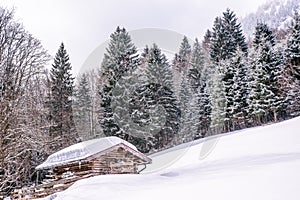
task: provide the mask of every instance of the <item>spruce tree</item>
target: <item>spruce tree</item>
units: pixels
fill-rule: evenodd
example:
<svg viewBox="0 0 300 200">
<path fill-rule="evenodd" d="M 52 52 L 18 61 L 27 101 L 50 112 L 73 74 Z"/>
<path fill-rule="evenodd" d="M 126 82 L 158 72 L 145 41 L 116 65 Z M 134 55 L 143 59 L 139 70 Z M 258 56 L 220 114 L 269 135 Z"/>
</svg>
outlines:
<svg viewBox="0 0 300 200">
<path fill-rule="evenodd" d="M 247 127 L 247 113 L 246 111 L 248 106 L 247 102 L 249 90 L 248 83 L 249 74 L 248 69 L 248 65 L 247 61 L 245 57 L 241 51 L 238 51 L 234 57 L 231 60 L 230 64 L 234 66 L 235 71 L 234 73 L 232 91 L 233 91 L 232 102 L 233 102 L 229 110 L 232 120 L 232 124 L 233 130 L 235 130 Z"/>
<path fill-rule="evenodd" d="M 280 95 L 280 86 L 279 81 L 280 71 L 280 61 L 276 52 L 274 48 L 275 44 L 275 36 L 266 24 L 258 23 L 256 27 L 255 35 L 253 43 L 253 53 L 251 56 L 251 68 L 252 72 L 251 76 L 250 89 L 249 104 L 250 112 L 254 118 L 254 122 L 259 124 L 274 120 L 277 121 L 277 114 L 280 109 L 283 100 Z"/>
<path fill-rule="evenodd" d="M 149 54 L 147 60 L 147 64 L 145 72 L 146 80 L 147 78 L 148 83 L 152 83 L 159 84 L 172 90 L 173 90 L 172 74 L 167 60 L 165 55 L 164 55 L 156 44 L 153 44 L 153 47 L 149 49 Z"/>
<path fill-rule="evenodd" d="M 225 127 L 226 121 L 226 112 L 227 104 L 225 92 L 225 87 L 223 82 L 222 81 L 223 76 L 224 76 L 221 71 L 216 71 L 214 75 L 212 80 L 212 84 L 210 87 L 210 93 L 211 111 L 210 115 L 211 119 L 211 123 L 210 126 L 211 130 L 211 134 L 216 134 L 221 133 L 227 131 Z"/>
<path fill-rule="evenodd" d="M 201 46 L 197 38 L 196 39 L 193 48 L 190 61 L 190 65 L 191 65 L 189 70 L 188 73 L 189 84 L 190 84 L 193 91 L 196 92 L 201 85 L 201 81 L 205 78 L 203 78 L 203 73 L 205 66 L 205 56 Z"/>
<path fill-rule="evenodd" d="M 180 90 L 180 85 L 182 81 L 186 76 L 189 67 L 190 61 L 191 51 L 191 47 L 186 36 L 184 36 L 183 40 L 182 40 L 178 54 L 176 52 L 172 65 L 173 71 L 174 87 L 175 91 L 178 97 L 179 94 L 178 94 Z"/>
<path fill-rule="evenodd" d="M 178 134 L 175 138 L 175 145 L 181 144 L 181 143 L 189 141 L 191 138 L 189 134 L 191 134 L 191 132 L 189 132 L 188 128 L 190 128 L 191 123 L 193 123 L 191 119 L 190 118 L 190 111 L 191 103 L 192 93 L 189 86 L 187 79 L 183 79 L 180 86 L 179 106 L 181 112 L 180 125 Z"/>
<path fill-rule="evenodd" d="M 188 84 L 192 93 L 196 99 L 195 103 L 198 107 L 198 112 L 199 112 L 197 121 L 195 123 L 199 124 L 197 131 L 197 135 L 194 137 L 204 137 L 208 131 L 210 126 L 210 112 L 211 110 L 208 90 L 207 85 L 209 73 L 207 67 L 207 61 L 205 55 L 201 46 L 196 38 L 193 48 L 191 56 L 190 64 L 190 68 L 188 72 Z"/>
<path fill-rule="evenodd" d="M 181 43 L 179 51 L 176 57 L 175 55 L 175 59 L 176 58 L 173 62 L 173 65 L 174 69 L 180 73 L 183 73 L 184 76 L 187 72 L 189 64 L 189 61 L 191 53 L 191 47 L 186 36 L 185 35 Z"/>
<path fill-rule="evenodd" d="M 286 53 L 287 59 L 288 59 L 290 64 L 294 67 L 293 71 L 295 76 L 299 79 L 300 79 L 300 47 L 300 17 L 298 13 L 299 12 L 295 12 L 293 17 L 293 21 L 292 21 L 288 31 L 287 46 Z"/>
<path fill-rule="evenodd" d="M 69 57 L 67 53 L 63 43 L 62 42 L 54 59 L 54 63 L 50 72 L 51 89 L 50 106 L 50 114 L 49 118 L 51 123 L 51 126 L 49 131 L 51 139 L 52 139 L 50 147 L 52 151 L 56 151 L 63 148 L 71 145 L 77 142 L 78 136 L 73 118 L 72 101 L 74 85 L 74 79 L 71 73 L 72 68 L 69 61 Z"/>
<path fill-rule="evenodd" d="M 142 112 L 135 120 L 143 126 L 147 125 L 147 123 L 151 123 L 155 130 L 158 130 L 158 132 L 153 132 L 155 139 L 153 148 L 158 149 L 164 148 L 169 145 L 172 140 L 177 133 L 179 128 L 179 123 L 180 113 L 174 93 L 173 89 L 172 74 L 169 65 L 165 56 L 161 51 L 155 43 L 149 50 L 146 59 L 146 67 L 144 73 L 144 83 L 139 87 L 135 90 L 134 97 L 133 101 L 131 103 L 136 106 L 139 105 Z M 138 117 L 142 117 L 144 119 L 140 121 Z"/>
<path fill-rule="evenodd" d="M 247 45 L 245 41 L 245 37 L 243 36 L 240 23 L 237 22 L 237 19 L 234 13 L 228 9 L 223 13 L 223 18 L 217 17 L 215 21 L 210 42 L 210 57 L 213 64 L 215 68 L 216 75 L 221 82 L 223 82 L 219 84 L 224 87 L 225 97 L 226 104 L 218 104 L 221 105 L 226 105 L 225 111 L 226 111 L 224 120 L 225 126 L 225 131 L 230 131 L 234 129 L 233 124 L 233 110 L 235 98 L 234 81 L 239 80 L 235 78 L 239 65 L 238 63 L 232 64 L 232 59 L 236 56 L 237 52 L 241 52 L 243 57 L 246 57 L 248 53 Z M 219 108 L 216 110 L 223 110 L 223 108 Z M 213 87 L 217 86 L 215 82 Z M 216 105 L 212 106 L 216 109 Z M 236 61 L 240 61 L 239 59 Z"/>
<path fill-rule="evenodd" d="M 93 138 L 94 132 L 93 134 L 92 113 L 92 99 L 90 87 L 89 83 L 89 79 L 87 73 L 85 73 L 78 77 L 78 83 L 76 87 L 73 110 L 74 108 L 74 118 L 75 120 L 78 133 L 82 140 L 87 140 Z"/>
<path fill-rule="evenodd" d="M 198 93 L 193 93 L 186 79 L 184 79 L 181 84 L 180 101 L 181 118 L 180 123 L 180 128 L 178 134 L 175 138 L 176 138 L 176 143 L 178 144 L 191 141 L 198 137 L 199 133 L 198 134 L 200 123 L 200 110 L 199 103 L 200 99 L 199 98 Z"/>
<path fill-rule="evenodd" d="M 197 104 L 199 112 L 199 124 L 197 134 L 195 137 L 196 138 L 204 137 L 205 135 L 209 133 L 211 121 L 211 103 L 208 85 L 207 84 L 207 80 L 205 80 L 203 87 L 199 88 L 198 94 L 197 92 L 195 95 L 195 99 L 197 99 Z M 203 73 L 206 74 L 207 76 L 207 73 Z"/>
<path fill-rule="evenodd" d="M 101 124 L 105 135 L 109 136 L 113 135 L 118 136 L 124 139 L 128 138 L 127 133 L 122 132 L 118 126 L 114 119 L 114 114 L 111 105 L 112 97 L 113 99 L 112 92 L 117 82 L 127 71 L 134 69 L 138 66 L 137 50 L 133 43 L 132 44 L 131 38 L 125 28 L 117 27 L 116 31 L 110 35 L 110 41 L 103 60 L 101 67 L 102 67 L 100 76 L 103 81 L 99 92 L 102 100 L 101 106 L 102 108 L 102 113 Z"/>
<path fill-rule="evenodd" d="M 211 43 L 210 48 L 210 54 L 211 58 L 214 62 L 218 63 L 223 60 L 231 58 L 234 54 L 239 49 L 247 55 L 248 48 L 246 43 L 245 38 L 242 33 L 241 25 L 237 21 L 236 14 L 228 8 L 223 14 L 223 18 L 217 17 L 215 20 L 213 29 L 212 34 L 210 40 Z"/>
<path fill-rule="evenodd" d="M 287 84 L 286 91 L 286 100 L 288 104 L 288 111 L 290 115 L 294 117 L 296 116 L 300 116 L 300 17 L 298 13 L 299 12 L 295 12 L 293 18 L 293 20 L 290 25 L 288 31 L 287 43 L 285 52 L 286 58 L 286 72 L 287 76 L 286 80 Z"/>
<path fill-rule="evenodd" d="M 206 53 L 209 53 L 209 49 L 211 41 L 212 33 L 209 29 L 208 29 L 205 34 L 204 37 L 203 43 L 202 44 L 203 48 Z"/>
</svg>

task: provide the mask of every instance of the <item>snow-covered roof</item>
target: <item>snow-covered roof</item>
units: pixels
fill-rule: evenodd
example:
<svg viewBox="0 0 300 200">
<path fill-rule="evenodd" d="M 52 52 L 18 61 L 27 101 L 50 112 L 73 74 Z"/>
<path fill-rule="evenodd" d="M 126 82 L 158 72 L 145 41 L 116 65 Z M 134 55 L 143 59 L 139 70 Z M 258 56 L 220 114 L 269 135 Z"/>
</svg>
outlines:
<svg viewBox="0 0 300 200">
<path fill-rule="evenodd" d="M 111 136 L 112 137 L 108 137 L 90 140 L 75 144 L 59 151 L 49 156 L 45 162 L 35 168 L 38 170 L 41 169 L 50 168 L 56 166 L 62 165 L 87 158 L 93 155 L 103 151 L 119 144 L 123 144 L 131 148 L 134 152 L 138 152 L 137 148 L 135 146 L 128 142 L 117 137 Z"/>
</svg>

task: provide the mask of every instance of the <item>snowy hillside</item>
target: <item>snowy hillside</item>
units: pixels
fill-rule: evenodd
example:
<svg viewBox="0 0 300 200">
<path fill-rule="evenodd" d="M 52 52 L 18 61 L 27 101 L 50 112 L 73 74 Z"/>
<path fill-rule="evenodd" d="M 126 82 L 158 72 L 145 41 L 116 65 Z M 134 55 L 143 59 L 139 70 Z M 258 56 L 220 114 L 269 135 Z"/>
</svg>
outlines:
<svg viewBox="0 0 300 200">
<path fill-rule="evenodd" d="M 119 200 L 178 199 L 193 199 L 197 200 L 201 199 L 210 200 L 220 199 L 241 200 L 250 200 L 257 199 L 266 200 L 299 199 L 300 195 L 299 185 L 300 175 L 300 129 L 299 131 L 300 118 L 296 118 L 291 120 L 268 126 L 259 127 L 198 140 L 193 143 L 185 144 L 154 155 L 152 155 L 153 163 L 143 174 L 137 175 L 109 175 L 94 177 L 76 182 L 75 184 L 65 191 L 57 195 L 57 199 L 69 200 L 82 199 L 96 200 L 100 199 Z"/>
<path fill-rule="evenodd" d="M 259 7 L 255 13 L 248 14 L 248 15 L 241 19 L 241 23 L 244 31 L 247 36 L 252 36 L 257 22 L 261 22 L 265 23 L 270 27 L 273 29 L 281 28 L 282 29 L 286 29 L 288 24 L 293 16 L 293 12 L 296 10 L 300 11 L 299 9 L 300 7 L 300 0 L 271 0 Z"/>
</svg>

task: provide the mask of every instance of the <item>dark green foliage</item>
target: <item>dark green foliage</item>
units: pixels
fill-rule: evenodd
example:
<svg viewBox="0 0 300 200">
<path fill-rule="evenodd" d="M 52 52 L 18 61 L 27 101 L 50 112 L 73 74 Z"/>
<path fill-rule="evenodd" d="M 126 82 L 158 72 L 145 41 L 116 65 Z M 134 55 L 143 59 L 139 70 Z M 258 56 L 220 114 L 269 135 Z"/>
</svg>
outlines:
<svg viewBox="0 0 300 200">
<path fill-rule="evenodd" d="M 149 83 L 144 85 L 137 88 L 130 103 L 130 108 L 132 115 L 132 120 L 140 126 L 148 126 L 150 133 L 154 135 L 150 139 L 153 141 L 147 141 L 148 145 L 148 148 L 152 146 L 152 150 L 157 149 L 155 150 L 166 148 L 172 140 L 177 133 L 179 128 L 179 122 L 180 112 L 177 106 L 176 100 L 172 91 L 170 88 L 157 83 Z"/>
<path fill-rule="evenodd" d="M 299 13 L 295 12 L 292 23 L 291 24 L 289 28 L 289 32 L 288 34 L 286 50 L 285 49 L 286 57 L 286 70 L 285 68 L 286 74 L 286 99 L 288 107 L 288 112 L 291 116 L 295 117 L 296 116 L 300 116 L 300 18 Z"/>
<path fill-rule="evenodd" d="M 207 90 L 207 83 L 209 74 L 208 73 L 207 64 L 207 60 L 205 59 L 205 55 L 201 46 L 196 37 L 196 39 L 193 48 L 190 61 L 190 67 L 188 73 L 188 84 L 191 91 L 195 99 L 193 104 L 197 109 L 197 119 L 192 123 L 198 124 L 196 137 L 203 137 L 208 132 L 210 125 L 210 115 L 211 107 L 209 98 L 209 94 Z"/>
<path fill-rule="evenodd" d="M 110 35 L 110 42 L 108 47 L 106 51 L 104 59 L 102 63 L 102 78 L 105 79 L 101 89 L 100 87 L 100 93 L 102 101 L 101 106 L 103 115 L 101 120 L 101 124 L 103 129 L 104 134 L 108 136 L 114 135 L 123 138 L 127 137 L 124 132 L 120 132 L 120 129 L 114 120 L 113 115 L 113 111 L 111 107 L 112 90 L 113 90 L 117 81 L 128 71 L 136 68 L 138 64 L 138 61 L 136 48 L 132 42 L 130 37 L 128 33 L 125 28 L 121 28 L 117 27 L 116 31 Z"/>
<path fill-rule="evenodd" d="M 189 66 L 189 61 L 191 53 L 191 47 L 186 36 L 185 35 L 180 46 L 179 53 L 177 54 L 175 54 L 175 58 L 173 61 L 173 65 L 174 69 L 180 73 L 186 74 Z"/>
<path fill-rule="evenodd" d="M 74 113 L 74 117 L 76 124 L 76 126 L 79 136 L 84 140 L 92 138 L 94 134 L 93 132 L 92 125 L 92 98 L 91 93 L 88 76 L 87 74 L 84 74 L 79 77 L 79 83 L 77 84 L 74 101 L 74 107 L 73 105 Z"/>
<path fill-rule="evenodd" d="M 243 35 L 240 23 L 238 23 L 235 14 L 228 8 L 223 14 L 223 18 L 217 17 L 215 20 L 211 38 L 210 39 L 211 44 L 210 47 L 210 55 L 212 60 L 217 63 L 223 60 L 229 59 L 229 58 L 233 57 L 236 51 L 240 50 L 247 55 L 248 48 Z"/>
<path fill-rule="evenodd" d="M 300 68 L 299 70 L 300 62 L 300 47 L 299 49 L 300 43 L 300 17 L 297 11 L 294 14 L 293 20 L 289 28 L 289 33 L 287 43 L 286 55 L 291 65 L 292 65 L 295 67 L 294 72 L 294 75 L 296 75 L 297 79 L 300 79 Z M 297 67 L 294 66 L 299 66 Z"/>
<path fill-rule="evenodd" d="M 277 54 L 275 50 L 275 36 L 266 24 L 258 23 L 256 28 L 255 37 L 253 43 L 254 52 L 251 56 L 251 68 L 252 72 L 251 75 L 249 103 L 249 113 L 252 117 L 253 121 L 258 124 L 273 120 L 277 121 L 277 115 L 278 111 L 282 109 L 281 106 L 283 100 L 281 96 L 281 86 L 279 82 L 282 70 L 280 69 L 281 63 L 280 58 Z"/>
<path fill-rule="evenodd" d="M 51 122 L 51 126 L 49 132 L 52 139 L 51 146 L 50 148 L 53 152 L 63 148 L 71 145 L 77 142 L 78 137 L 73 117 L 72 103 L 72 99 L 74 86 L 74 79 L 71 73 L 71 65 L 69 61 L 69 57 L 66 51 L 63 42 L 59 48 L 58 52 L 56 53 L 50 74 L 51 82 L 50 112 L 49 118 Z"/>
<path fill-rule="evenodd" d="M 143 84 L 137 91 L 136 97 L 143 100 L 140 105 L 150 106 L 149 108 L 153 109 L 153 105 L 156 109 L 156 111 L 160 110 L 161 114 L 161 120 L 166 122 L 161 127 L 159 131 L 155 136 L 155 140 L 154 149 L 160 149 L 164 147 L 170 143 L 174 136 L 178 132 L 179 124 L 180 112 L 177 105 L 177 101 L 174 94 L 173 89 L 172 75 L 169 64 L 167 62 L 165 55 L 161 53 L 161 50 L 154 44 L 152 48 L 150 48 L 147 56 L 145 74 L 146 80 Z M 158 107 L 162 108 L 157 110 Z"/>
<path fill-rule="evenodd" d="M 212 87 L 219 87 L 217 88 L 212 88 L 211 92 L 219 92 L 219 94 L 212 94 L 214 97 L 213 109 L 219 110 L 221 112 L 219 117 L 217 111 L 213 111 L 213 115 L 216 120 L 211 119 L 218 123 L 222 122 L 224 125 L 218 124 L 219 128 L 223 127 L 225 129 L 219 131 L 229 131 L 234 129 L 233 115 L 241 109 L 245 108 L 246 104 L 237 99 L 236 95 L 237 91 L 241 96 L 245 96 L 245 91 L 238 91 L 236 89 L 244 90 L 246 89 L 238 87 L 240 77 L 244 75 L 247 76 L 245 72 L 240 70 L 241 64 L 242 59 L 248 55 L 248 48 L 241 30 L 241 25 L 237 21 L 235 14 L 228 9 L 223 14 L 223 18 L 217 17 L 215 21 L 210 42 L 210 57 L 213 63 L 215 75 Z M 216 108 L 219 106 L 226 106 L 226 108 Z M 217 83 L 214 81 L 221 81 L 221 83 Z M 240 59 L 236 58 L 239 54 Z M 244 105 L 236 105 L 240 103 Z M 245 74 L 238 74 L 243 73 Z"/>
</svg>

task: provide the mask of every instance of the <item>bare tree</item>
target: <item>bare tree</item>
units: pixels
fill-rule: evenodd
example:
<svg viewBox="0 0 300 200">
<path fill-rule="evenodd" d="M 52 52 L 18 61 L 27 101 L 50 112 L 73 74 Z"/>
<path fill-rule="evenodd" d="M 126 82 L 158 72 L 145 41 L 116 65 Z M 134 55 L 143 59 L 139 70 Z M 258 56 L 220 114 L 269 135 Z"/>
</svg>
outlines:
<svg viewBox="0 0 300 200">
<path fill-rule="evenodd" d="M 13 17 L 13 12 L 0 8 L 0 191 L 7 192 L 26 183 L 32 167 L 31 159 L 35 150 L 39 149 L 36 144 L 42 144 L 40 135 L 43 129 L 41 125 L 45 125 L 41 116 L 44 110 L 38 106 L 43 104 L 37 101 L 43 100 L 41 91 L 42 86 L 41 81 L 42 74 L 45 65 L 49 59 L 47 52 L 43 48 L 40 42 L 27 32 L 26 32 L 21 24 L 14 22 Z"/>
</svg>

